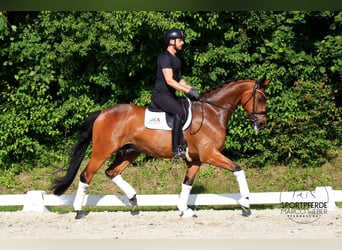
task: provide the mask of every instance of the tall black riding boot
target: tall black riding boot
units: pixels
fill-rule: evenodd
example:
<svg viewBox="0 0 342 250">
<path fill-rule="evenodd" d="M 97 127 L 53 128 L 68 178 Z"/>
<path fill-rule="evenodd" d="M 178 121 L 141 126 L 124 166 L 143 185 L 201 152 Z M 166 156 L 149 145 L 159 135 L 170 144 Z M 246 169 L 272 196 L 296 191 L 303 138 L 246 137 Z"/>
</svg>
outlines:
<svg viewBox="0 0 342 250">
<path fill-rule="evenodd" d="M 183 159 L 187 158 L 185 156 L 185 149 L 183 137 L 182 126 L 182 122 L 178 115 L 175 115 L 174 118 L 173 122 L 172 137 L 172 158 L 175 159 L 179 158 Z"/>
</svg>

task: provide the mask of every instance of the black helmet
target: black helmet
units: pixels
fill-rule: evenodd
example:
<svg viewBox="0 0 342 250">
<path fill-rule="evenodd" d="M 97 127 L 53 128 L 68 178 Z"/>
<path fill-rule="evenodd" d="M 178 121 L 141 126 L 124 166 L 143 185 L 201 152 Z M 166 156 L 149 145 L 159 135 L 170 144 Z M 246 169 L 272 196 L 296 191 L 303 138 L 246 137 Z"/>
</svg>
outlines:
<svg viewBox="0 0 342 250">
<path fill-rule="evenodd" d="M 164 39 L 167 45 L 168 44 L 169 44 L 170 39 L 175 39 L 179 38 L 184 39 L 184 34 L 181 30 L 175 28 L 168 30 L 165 34 Z"/>
</svg>

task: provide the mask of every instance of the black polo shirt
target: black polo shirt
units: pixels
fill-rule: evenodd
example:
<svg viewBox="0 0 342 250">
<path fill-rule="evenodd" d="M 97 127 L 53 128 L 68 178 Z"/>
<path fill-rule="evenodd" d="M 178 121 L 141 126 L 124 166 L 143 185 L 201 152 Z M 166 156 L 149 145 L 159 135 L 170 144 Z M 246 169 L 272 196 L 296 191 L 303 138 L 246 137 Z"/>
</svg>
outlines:
<svg viewBox="0 0 342 250">
<path fill-rule="evenodd" d="M 179 58 L 175 56 L 174 56 L 168 51 L 166 50 L 160 54 L 157 61 L 157 75 L 154 90 L 163 93 L 170 93 L 173 95 L 175 95 L 176 90 L 167 84 L 164 78 L 163 74 L 162 69 L 167 68 L 169 68 L 173 70 L 173 79 L 178 82 L 181 80 L 181 62 Z"/>
</svg>

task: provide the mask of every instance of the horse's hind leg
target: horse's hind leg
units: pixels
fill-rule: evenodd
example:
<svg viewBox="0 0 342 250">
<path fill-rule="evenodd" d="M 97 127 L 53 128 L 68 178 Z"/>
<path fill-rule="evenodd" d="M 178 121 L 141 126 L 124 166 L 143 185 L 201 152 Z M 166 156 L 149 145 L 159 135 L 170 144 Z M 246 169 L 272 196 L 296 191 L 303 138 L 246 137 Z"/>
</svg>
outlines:
<svg viewBox="0 0 342 250">
<path fill-rule="evenodd" d="M 80 179 L 77 190 L 74 202 L 73 203 L 73 207 L 77 214 L 76 215 L 76 219 L 78 219 L 83 218 L 86 214 L 82 212 L 83 205 L 85 196 L 86 195 L 86 191 L 94 175 L 105 161 L 110 157 L 110 153 L 109 156 L 97 157 L 92 156 L 92 157 L 86 168 L 85 168 L 81 174 Z"/>
<path fill-rule="evenodd" d="M 81 172 L 80 179 L 74 202 L 73 203 L 74 210 L 77 212 L 76 219 L 80 219 L 86 215 L 82 212 L 82 209 L 86 193 L 87 188 L 88 188 L 93 177 L 105 161 L 109 159 L 112 155 L 116 148 L 116 146 L 110 143 L 99 140 L 99 137 L 96 137 L 93 141 L 92 155 L 90 160 L 86 168 Z"/>
<path fill-rule="evenodd" d="M 115 160 L 111 166 L 106 170 L 106 175 L 123 191 L 128 198 L 129 204 L 131 207 L 133 211 L 137 205 L 136 192 L 134 188 L 126 181 L 125 181 L 121 175 L 122 171 L 133 161 L 140 155 L 140 152 L 131 147 L 126 147 L 126 146 L 122 148 L 117 152 Z"/>
</svg>

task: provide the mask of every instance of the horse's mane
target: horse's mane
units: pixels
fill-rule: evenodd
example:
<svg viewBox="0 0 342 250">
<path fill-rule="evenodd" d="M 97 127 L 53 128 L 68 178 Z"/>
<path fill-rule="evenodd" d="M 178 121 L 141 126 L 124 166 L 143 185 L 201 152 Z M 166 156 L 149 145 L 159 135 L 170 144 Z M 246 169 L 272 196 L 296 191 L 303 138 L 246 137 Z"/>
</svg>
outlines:
<svg viewBox="0 0 342 250">
<path fill-rule="evenodd" d="M 201 94 L 202 96 L 206 94 L 221 88 L 233 82 L 235 82 L 245 80 L 253 80 L 248 78 L 247 79 L 245 78 L 238 78 L 240 79 L 228 80 L 227 80 L 222 83 L 217 84 L 211 87 L 210 89 L 206 91 Z"/>
</svg>

